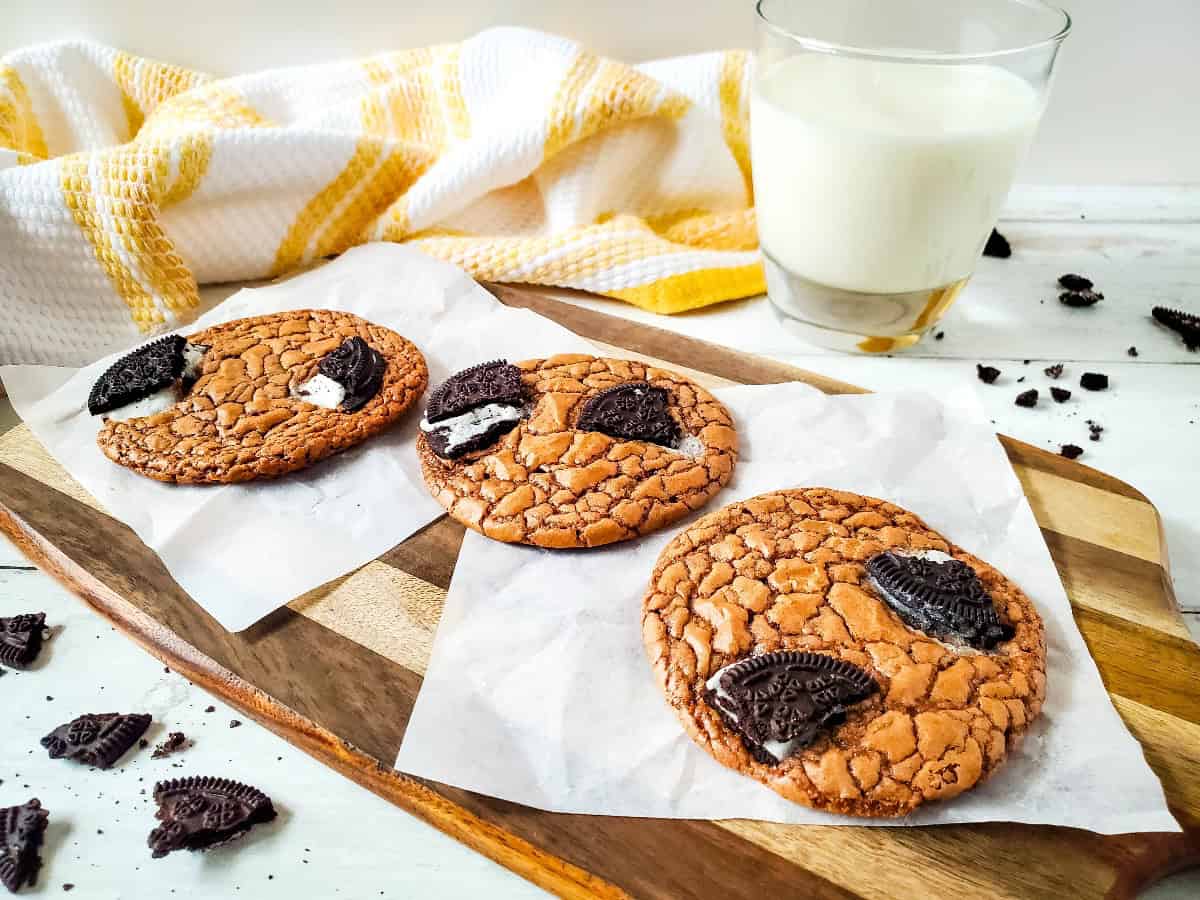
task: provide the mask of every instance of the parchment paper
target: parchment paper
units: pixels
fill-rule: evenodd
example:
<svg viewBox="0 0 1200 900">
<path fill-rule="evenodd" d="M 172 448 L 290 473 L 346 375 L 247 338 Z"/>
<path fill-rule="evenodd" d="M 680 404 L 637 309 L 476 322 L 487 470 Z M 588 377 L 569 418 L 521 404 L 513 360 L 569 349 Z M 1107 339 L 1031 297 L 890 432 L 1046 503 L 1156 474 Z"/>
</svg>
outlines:
<svg viewBox="0 0 1200 900">
<path fill-rule="evenodd" d="M 658 555 L 677 528 L 635 543 L 568 553 L 499 544 L 468 531 L 455 571 L 428 669 L 395 766 L 405 772 L 535 807 L 571 813 L 688 818 L 753 818 L 792 823 L 925 824 L 997 820 L 1070 826 L 1106 833 L 1179 830 L 1166 808 L 1161 786 L 1113 708 L 1071 615 L 1069 603 L 1023 492 L 997 439 L 983 423 L 973 393 L 945 405 L 926 394 L 912 393 L 827 397 L 801 384 L 717 390 L 739 424 L 743 450 L 733 482 L 708 508 L 782 487 L 825 486 L 886 498 L 913 510 L 956 543 L 1000 568 L 1033 598 L 1045 621 L 1048 649 L 1047 702 L 1020 749 L 993 778 L 976 790 L 901 820 L 845 819 L 791 804 L 765 787 L 718 764 L 687 737 L 653 679 L 640 636 L 640 600 Z"/>
<path fill-rule="evenodd" d="M 130 526 L 160 557 L 171 575 L 199 604 L 229 630 L 241 630 L 297 596 L 369 562 L 442 514 L 424 484 L 414 449 L 423 400 L 389 431 L 308 469 L 276 480 L 228 486 L 176 486 L 151 481 L 107 460 L 94 443 L 101 419 L 89 415 L 85 404 L 92 384 L 120 353 L 81 369 L 38 366 L 5 366 L 0 372 L 17 412 L 47 449 L 113 516 Z M 457 268 L 396 244 L 371 244 L 350 251 L 334 262 L 278 285 L 243 290 L 179 333 L 188 334 L 236 318 L 298 308 L 328 308 L 348 311 L 391 328 L 413 341 L 427 358 L 431 387 L 462 368 L 496 357 L 515 359 L 589 350 L 590 346 L 569 331 L 529 311 L 506 308 Z"/>
</svg>

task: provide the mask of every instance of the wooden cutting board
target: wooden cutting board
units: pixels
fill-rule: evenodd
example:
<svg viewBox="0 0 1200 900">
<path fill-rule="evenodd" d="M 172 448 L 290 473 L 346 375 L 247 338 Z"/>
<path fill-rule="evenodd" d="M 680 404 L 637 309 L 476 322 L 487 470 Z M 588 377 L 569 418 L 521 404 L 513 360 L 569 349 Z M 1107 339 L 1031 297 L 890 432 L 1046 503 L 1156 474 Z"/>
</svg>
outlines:
<svg viewBox="0 0 1200 900">
<path fill-rule="evenodd" d="M 365 567 L 306 595 L 241 634 L 228 634 L 177 586 L 157 559 L 125 526 L 106 516 L 22 426 L 0 437 L 0 528 L 33 560 L 157 657 L 326 764 L 519 874 L 562 896 L 731 897 L 1129 897 L 1158 876 L 1200 862 L 1200 659 L 1175 608 L 1158 514 L 1142 493 L 1111 477 L 1012 439 L 1000 438 L 1037 516 L 1072 603 L 1075 617 L 1121 716 L 1140 742 L 1186 832 L 1108 837 L 1068 829 L 997 824 L 911 828 L 784 826 L 760 822 L 656 820 L 552 814 L 401 775 L 391 769 L 415 699 L 462 537 L 462 526 L 443 518 Z M 534 309 L 597 343 L 609 354 L 658 359 L 710 386 L 802 380 L 834 394 L 859 390 L 797 369 L 572 306 L 533 292 L 496 287 L 503 302 Z"/>
</svg>

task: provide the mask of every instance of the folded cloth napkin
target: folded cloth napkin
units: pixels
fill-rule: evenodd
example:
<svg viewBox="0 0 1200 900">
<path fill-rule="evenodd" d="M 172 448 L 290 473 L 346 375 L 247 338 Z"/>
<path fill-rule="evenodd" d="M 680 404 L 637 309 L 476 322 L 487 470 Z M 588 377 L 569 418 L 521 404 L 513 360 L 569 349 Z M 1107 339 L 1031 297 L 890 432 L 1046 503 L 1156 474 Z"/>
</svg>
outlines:
<svg viewBox="0 0 1200 900">
<path fill-rule="evenodd" d="M 403 241 L 466 269 L 478 279 L 564 286 L 597 292 L 661 312 L 674 312 L 764 291 L 750 183 L 747 122 L 749 61 L 745 52 L 719 52 L 631 66 L 591 54 L 575 42 L 525 29 L 491 29 L 461 43 L 390 53 L 362 60 L 282 69 L 221 80 L 86 42 L 57 43 L 20 50 L 0 59 L 0 363 L 81 364 L 149 333 L 181 325 L 198 312 L 198 283 L 267 278 L 368 241 Z"/>
</svg>

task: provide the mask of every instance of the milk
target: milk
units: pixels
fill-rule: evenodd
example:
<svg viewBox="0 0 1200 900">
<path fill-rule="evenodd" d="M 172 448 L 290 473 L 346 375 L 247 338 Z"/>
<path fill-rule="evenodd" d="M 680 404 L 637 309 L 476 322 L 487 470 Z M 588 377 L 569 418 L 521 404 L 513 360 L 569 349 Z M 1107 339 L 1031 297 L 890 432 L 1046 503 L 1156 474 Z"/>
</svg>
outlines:
<svg viewBox="0 0 1200 900">
<path fill-rule="evenodd" d="M 911 64 L 810 53 L 788 57 L 760 71 L 752 96 L 752 158 L 760 239 L 767 258 L 789 274 L 833 289 L 868 294 L 901 294 L 957 285 L 971 273 L 1042 113 L 1042 104 L 1036 91 L 1019 77 L 995 66 Z"/>
</svg>

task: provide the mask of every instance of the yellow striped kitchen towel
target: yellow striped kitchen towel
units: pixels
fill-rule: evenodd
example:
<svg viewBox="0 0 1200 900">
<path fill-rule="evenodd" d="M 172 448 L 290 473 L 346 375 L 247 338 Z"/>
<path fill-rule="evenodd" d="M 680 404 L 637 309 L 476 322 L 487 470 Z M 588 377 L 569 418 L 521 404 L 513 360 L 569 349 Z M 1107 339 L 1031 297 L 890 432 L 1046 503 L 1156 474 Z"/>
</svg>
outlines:
<svg viewBox="0 0 1200 900">
<path fill-rule="evenodd" d="M 14 52 L 0 59 L 0 363 L 80 364 L 145 334 L 184 323 L 197 312 L 198 284 L 272 277 L 367 241 L 408 242 L 485 280 L 571 287 L 605 294 L 657 312 L 672 313 L 764 291 L 755 225 L 748 148 L 749 59 L 743 52 L 722 52 L 629 65 L 594 55 L 572 41 L 520 28 L 491 29 L 461 43 L 395 52 L 361 60 L 276 70 L 221 80 L 85 42 L 56 43 Z"/>
</svg>

